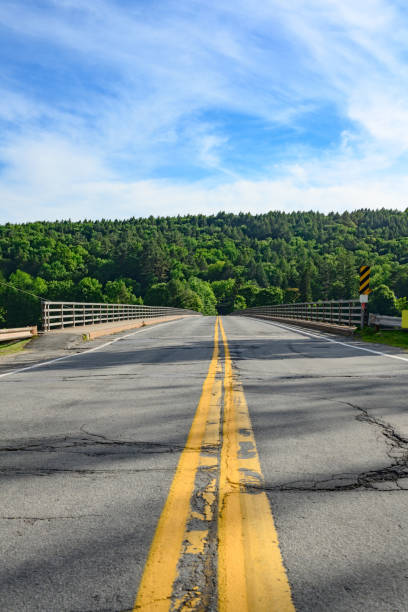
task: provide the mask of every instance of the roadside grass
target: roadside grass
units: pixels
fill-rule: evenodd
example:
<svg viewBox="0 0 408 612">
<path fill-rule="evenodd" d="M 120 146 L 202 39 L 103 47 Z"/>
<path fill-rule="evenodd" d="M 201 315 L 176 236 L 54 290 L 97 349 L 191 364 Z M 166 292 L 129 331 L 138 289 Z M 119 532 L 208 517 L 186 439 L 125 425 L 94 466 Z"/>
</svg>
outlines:
<svg viewBox="0 0 408 612">
<path fill-rule="evenodd" d="M 355 336 L 366 342 L 377 343 L 393 346 L 404 349 L 408 351 L 408 331 L 400 330 L 381 330 L 377 331 L 372 328 L 364 328 L 363 330 L 359 329 L 355 331 Z"/>
<path fill-rule="evenodd" d="M 13 341 L 0 344 L 0 356 L 16 353 L 20 352 L 31 340 L 31 337 L 17 342 Z"/>
</svg>

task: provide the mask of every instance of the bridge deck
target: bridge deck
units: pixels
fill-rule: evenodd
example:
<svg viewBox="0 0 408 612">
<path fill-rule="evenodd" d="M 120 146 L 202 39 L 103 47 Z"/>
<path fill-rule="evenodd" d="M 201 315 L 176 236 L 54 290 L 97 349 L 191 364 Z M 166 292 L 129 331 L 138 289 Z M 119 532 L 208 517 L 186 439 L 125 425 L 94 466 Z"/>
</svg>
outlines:
<svg viewBox="0 0 408 612">
<path fill-rule="evenodd" d="M 3 479 L 0 506 L 1 610 L 54 611 L 132 611 L 138 593 L 144 609 L 195 609 L 228 609 L 227 603 L 239 601 L 239 610 L 290 610 L 324 612 L 406 610 L 408 595 L 406 552 L 408 545 L 407 385 L 408 355 L 397 349 L 379 347 L 270 322 L 237 317 L 223 317 L 215 338 L 215 317 L 191 317 L 89 343 L 87 350 L 35 368 L 0 376 L 0 416 L 2 423 L 0 469 Z"/>
</svg>

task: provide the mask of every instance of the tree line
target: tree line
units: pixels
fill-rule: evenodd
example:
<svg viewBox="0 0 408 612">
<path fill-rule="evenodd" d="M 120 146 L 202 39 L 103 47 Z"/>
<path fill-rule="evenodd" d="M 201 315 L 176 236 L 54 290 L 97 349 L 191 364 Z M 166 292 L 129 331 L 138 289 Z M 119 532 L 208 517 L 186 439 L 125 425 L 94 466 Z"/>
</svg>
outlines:
<svg viewBox="0 0 408 612">
<path fill-rule="evenodd" d="M 193 309 L 210 315 L 258 305 L 329 299 L 356 299 L 358 295 L 358 267 L 363 264 L 371 265 L 373 294 L 370 299 L 374 307 L 393 314 L 407 305 L 408 287 L 408 211 L 359 209 L 353 212 L 323 214 L 316 212 L 285 213 L 276 211 L 255 215 L 249 213 L 163 217 L 134 218 L 122 220 L 36 222 L 0 225 L 0 324 L 9 327 L 37 323 L 40 311 L 37 296 L 52 300 L 143 304 L 174 306 Z"/>
</svg>

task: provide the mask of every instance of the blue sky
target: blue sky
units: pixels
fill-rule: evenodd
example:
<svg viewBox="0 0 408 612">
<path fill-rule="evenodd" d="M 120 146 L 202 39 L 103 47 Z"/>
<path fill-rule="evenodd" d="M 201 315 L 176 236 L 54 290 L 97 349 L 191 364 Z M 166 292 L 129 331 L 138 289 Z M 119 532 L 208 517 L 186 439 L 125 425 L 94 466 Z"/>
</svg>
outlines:
<svg viewBox="0 0 408 612">
<path fill-rule="evenodd" d="M 408 206 L 408 16 L 400 0 L 323 0 L 216 0 L 1 0 L 0 13 L 0 222 L 71 218 L 126 218 L 132 216 L 214 213 L 220 210 L 262 212 L 272 209 L 338 211 L 381 206 L 404 209 Z"/>
</svg>

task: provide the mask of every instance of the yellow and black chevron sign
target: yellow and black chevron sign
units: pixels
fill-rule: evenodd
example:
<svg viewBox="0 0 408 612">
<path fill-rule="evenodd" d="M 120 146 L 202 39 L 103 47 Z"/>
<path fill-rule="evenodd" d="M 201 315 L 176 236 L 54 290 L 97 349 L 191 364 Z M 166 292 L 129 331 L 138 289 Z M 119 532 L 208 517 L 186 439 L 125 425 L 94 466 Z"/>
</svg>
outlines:
<svg viewBox="0 0 408 612">
<path fill-rule="evenodd" d="M 361 296 L 363 294 L 368 295 L 370 292 L 369 284 L 370 278 L 370 266 L 369 266 L 364 265 L 360 267 L 360 281 L 359 292 Z"/>
</svg>

